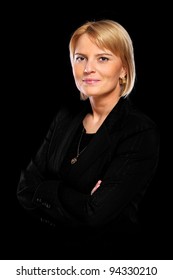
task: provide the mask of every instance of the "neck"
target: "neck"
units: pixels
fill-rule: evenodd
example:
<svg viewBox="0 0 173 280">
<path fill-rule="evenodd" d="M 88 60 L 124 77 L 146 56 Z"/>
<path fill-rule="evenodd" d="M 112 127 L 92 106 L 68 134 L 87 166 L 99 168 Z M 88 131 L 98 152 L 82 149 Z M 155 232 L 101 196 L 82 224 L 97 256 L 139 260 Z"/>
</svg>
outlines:
<svg viewBox="0 0 173 280">
<path fill-rule="evenodd" d="M 97 97 L 91 97 L 89 98 L 92 110 L 93 120 L 97 121 L 103 119 L 105 119 L 109 113 L 110 113 L 113 108 L 118 102 L 120 98 L 120 97 L 115 96 L 117 97 L 110 99 L 101 98 Z"/>
</svg>

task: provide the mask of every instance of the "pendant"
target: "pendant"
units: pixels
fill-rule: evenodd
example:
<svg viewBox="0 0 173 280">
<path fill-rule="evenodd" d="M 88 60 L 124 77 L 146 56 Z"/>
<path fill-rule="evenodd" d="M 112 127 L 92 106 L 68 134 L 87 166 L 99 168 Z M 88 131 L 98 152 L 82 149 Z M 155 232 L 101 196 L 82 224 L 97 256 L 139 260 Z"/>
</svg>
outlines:
<svg viewBox="0 0 173 280">
<path fill-rule="evenodd" d="M 71 160 L 71 164 L 73 164 L 77 162 L 77 157 L 76 157 Z"/>
</svg>

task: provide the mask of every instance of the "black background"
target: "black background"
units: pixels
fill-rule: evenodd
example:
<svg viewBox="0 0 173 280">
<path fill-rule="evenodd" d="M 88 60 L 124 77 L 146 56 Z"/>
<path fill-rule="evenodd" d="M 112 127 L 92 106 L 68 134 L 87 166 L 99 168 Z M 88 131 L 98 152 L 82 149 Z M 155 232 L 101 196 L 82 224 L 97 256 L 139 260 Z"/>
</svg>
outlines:
<svg viewBox="0 0 173 280">
<path fill-rule="evenodd" d="M 162 62 L 161 55 L 163 49 L 161 37 L 163 27 L 161 15 L 163 12 L 162 7 L 152 10 L 150 5 L 140 3 L 134 6 L 123 3 L 116 3 L 114 7 L 107 2 L 107 8 L 101 8 L 100 2 L 97 8 L 93 9 L 93 3 L 66 4 L 66 9 L 47 4 L 39 6 L 33 5 L 11 6 L 6 11 L 6 18 L 4 25 L 7 31 L 5 35 L 5 57 L 4 76 L 5 85 L 3 107 L 3 118 L 2 137 L 5 143 L 2 147 L 5 156 L 3 160 L 2 185 L 1 203 L 2 207 L 1 237 L 3 245 L 0 255 L 1 259 L 123 259 L 165 259 L 172 258 L 170 253 L 172 246 L 171 236 L 172 232 L 170 215 L 172 210 L 168 202 L 169 196 L 169 186 L 163 179 L 163 173 L 161 165 L 163 161 L 162 146 L 161 144 L 159 165 L 155 176 L 146 196 L 143 200 L 141 214 L 143 218 L 143 232 L 136 236 L 123 236 L 107 249 L 104 245 L 104 239 L 100 245 L 100 251 L 96 251 L 93 246 L 87 251 L 85 247 L 85 239 L 79 235 L 79 246 L 73 243 L 70 231 L 63 239 L 63 233 L 58 233 L 32 220 L 19 205 L 16 196 L 16 190 L 21 170 L 26 166 L 41 144 L 52 120 L 62 103 L 67 102 L 73 105 L 79 101 L 79 94 L 74 84 L 69 58 L 68 43 L 72 32 L 81 24 L 88 20 L 111 18 L 121 23 L 130 34 L 134 44 L 137 75 L 137 81 L 132 96 L 133 101 L 156 122 L 161 130 L 162 110 L 163 106 L 161 98 L 162 96 L 163 84 L 158 74 Z"/>
</svg>

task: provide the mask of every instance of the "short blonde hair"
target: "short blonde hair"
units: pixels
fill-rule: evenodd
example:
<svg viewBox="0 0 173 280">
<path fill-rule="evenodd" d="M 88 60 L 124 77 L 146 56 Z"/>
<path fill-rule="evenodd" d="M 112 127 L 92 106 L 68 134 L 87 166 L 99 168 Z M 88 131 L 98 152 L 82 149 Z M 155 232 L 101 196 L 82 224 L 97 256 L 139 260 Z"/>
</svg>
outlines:
<svg viewBox="0 0 173 280">
<path fill-rule="evenodd" d="M 117 22 L 107 19 L 102 20 L 94 21 L 89 21 L 85 23 L 76 29 L 72 35 L 69 43 L 70 59 L 72 64 L 74 56 L 76 44 L 80 36 L 84 34 L 88 34 L 94 43 L 100 48 L 105 48 L 109 50 L 113 53 L 121 58 L 123 65 L 126 69 L 127 73 L 126 76 L 126 80 L 123 84 L 122 92 L 121 96 L 125 97 L 130 94 L 134 86 L 135 81 L 136 77 L 136 73 L 134 55 L 134 50 L 132 41 L 128 33 L 122 25 Z M 81 99 L 86 99 L 88 98 L 81 93 Z"/>
</svg>

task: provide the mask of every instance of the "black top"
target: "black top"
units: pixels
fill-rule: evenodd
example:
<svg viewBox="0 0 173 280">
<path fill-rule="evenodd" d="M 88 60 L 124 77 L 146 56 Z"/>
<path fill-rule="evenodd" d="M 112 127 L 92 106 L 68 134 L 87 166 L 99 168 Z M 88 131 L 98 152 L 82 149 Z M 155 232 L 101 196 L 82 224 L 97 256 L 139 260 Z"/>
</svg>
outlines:
<svg viewBox="0 0 173 280">
<path fill-rule="evenodd" d="M 68 180 L 67 179 L 71 170 L 72 172 L 73 170 L 74 165 L 70 163 L 72 159 L 77 156 L 77 152 L 78 146 L 79 145 L 79 150 L 80 156 L 79 154 L 80 159 L 82 157 L 84 152 L 87 152 L 87 147 L 92 138 L 94 137 L 95 133 L 86 133 L 86 130 L 85 130 L 82 123 L 81 123 L 78 128 L 75 135 L 74 136 L 70 146 L 69 149 L 68 149 L 61 167 L 61 176 L 65 178 L 64 179 Z M 80 164 L 79 157 L 78 160 L 75 164 Z M 83 134 L 83 130 L 84 128 L 84 133 Z M 79 143 L 79 141 L 80 142 L 80 146 Z M 80 140 L 81 137 L 81 142 Z M 77 177 L 77 174 L 76 175 Z"/>
</svg>

